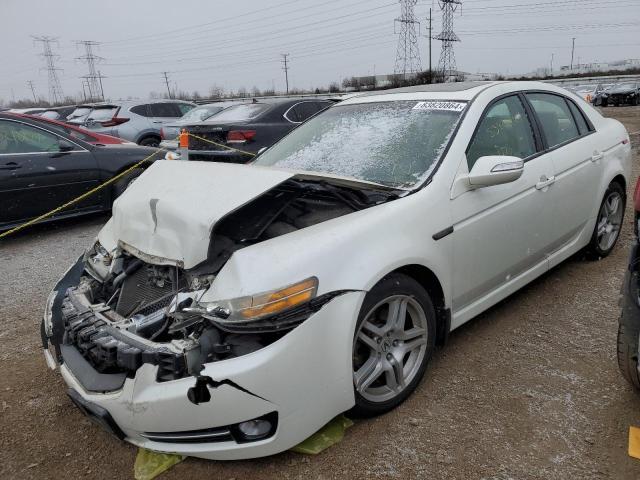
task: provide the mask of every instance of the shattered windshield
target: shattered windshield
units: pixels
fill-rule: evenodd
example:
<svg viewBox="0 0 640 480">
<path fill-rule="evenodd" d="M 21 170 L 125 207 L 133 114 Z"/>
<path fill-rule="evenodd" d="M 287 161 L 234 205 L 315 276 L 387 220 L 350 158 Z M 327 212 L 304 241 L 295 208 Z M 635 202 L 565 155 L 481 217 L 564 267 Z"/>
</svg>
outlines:
<svg viewBox="0 0 640 480">
<path fill-rule="evenodd" d="M 344 176 L 395 187 L 410 187 L 427 178 L 439 160 L 466 106 L 466 102 L 432 101 L 395 101 L 334 106 L 303 124 L 256 159 L 254 164 Z"/>
</svg>

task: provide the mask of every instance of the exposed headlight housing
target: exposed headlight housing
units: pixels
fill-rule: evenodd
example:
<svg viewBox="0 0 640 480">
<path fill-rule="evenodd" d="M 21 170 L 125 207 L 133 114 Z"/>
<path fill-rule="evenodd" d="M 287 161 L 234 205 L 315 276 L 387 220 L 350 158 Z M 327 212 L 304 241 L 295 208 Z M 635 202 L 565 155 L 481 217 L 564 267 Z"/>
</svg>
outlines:
<svg viewBox="0 0 640 480">
<path fill-rule="evenodd" d="M 318 286 L 318 279 L 314 276 L 300 282 L 278 289 L 250 296 L 210 303 L 200 303 L 196 306 L 184 310 L 199 313 L 206 318 L 210 319 L 223 328 L 234 329 L 255 326 L 258 330 L 264 327 L 277 330 L 279 326 L 295 321 L 296 313 L 312 302 L 316 297 Z M 275 320 L 278 317 L 284 317 L 288 322 L 281 323 Z"/>
</svg>

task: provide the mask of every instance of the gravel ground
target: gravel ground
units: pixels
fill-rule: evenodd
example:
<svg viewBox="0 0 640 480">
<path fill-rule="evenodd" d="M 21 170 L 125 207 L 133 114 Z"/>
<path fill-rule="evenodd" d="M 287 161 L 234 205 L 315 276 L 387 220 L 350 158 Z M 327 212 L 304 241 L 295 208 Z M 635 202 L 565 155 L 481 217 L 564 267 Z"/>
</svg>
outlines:
<svg viewBox="0 0 640 480">
<path fill-rule="evenodd" d="M 640 478 L 640 461 L 627 457 L 627 427 L 640 424 L 640 397 L 621 379 L 616 362 L 617 301 L 632 236 L 630 208 L 621 239 L 612 256 L 595 263 L 573 257 L 515 295 L 454 332 L 448 345 L 437 352 L 422 384 L 408 401 L 391 413 L 377 419 L 360 421 L 348 430 L 343 442 L 317 456 L 304 456 L 287 452 L 270 458 L 226 463 L 188 459 L 164 475 L 162 479 L 237 478 L 376 478 L 506 479 Z M 47 294 L 54 283 L 97 233 L 106 219 L 105 215 L 37 227 L 0 243 L 1 280 L 0 285 L 0 363 L 0 470 L 3 478 L 132 478 L 136 448 L 113 439 L 90 422 L 68 401 L 60 375 L 46 369 L 39 344 L 38 326 Z M 623 121 L 631 133 L 640 131 L 640 107 L 605 109 L 605 113 Z M 639 174 L 640 135 L 634 135 L 634 177 Z"/>
</svg>

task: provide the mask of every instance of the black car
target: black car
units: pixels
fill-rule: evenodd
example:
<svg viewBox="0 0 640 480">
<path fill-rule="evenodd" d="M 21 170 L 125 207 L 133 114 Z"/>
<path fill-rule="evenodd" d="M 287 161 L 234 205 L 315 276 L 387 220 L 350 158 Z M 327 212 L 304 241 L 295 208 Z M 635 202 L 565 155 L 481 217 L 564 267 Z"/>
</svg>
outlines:
<svg viewBox="0 0 640 480">
<path fill-rule="evenodd" d="M 617 349 L 618 365 L 623 376 L 635 389 L 640 390 L 640 372 L 638 368 L 638 360 L 640 352 L 640 242 L 638 235 L 640 216 L 640 178 L 635 188 L 634 201 L 634 230 L 635 236 L 627 270 L 626 270 L 621 291 L 621 304 L 622 310 L 619 320 L 617 343 Z"/>
<path fill-rule="evenodd" d="M 0 230 L 6 230 L 43 214 L 75 198 L 99 185 L 153 153 L 156 149 L 130 145 L 95 146 L 57 130 L 47 128 L 45 123 L 6 113 L 0 113 Z M 123 192 L 132 180 L 142 173 L 143 169 L 136 169 L 110 186 L 56 214 L 52 219 L 79 215 L 110 209 L 114 199 Z M 159 152 L 153 159 L 162 156 Z"/>
<path fill-rule="evenodd" d="M 277 99 L 263 100 L 232 106 L 211 117 L 206 121 L 184 126 L 188 133 L 193 134 L 189 139 L 189 160 L 205 160 L 235 163 L 245 163 L 251 160 L 252 156 L 228 149 L 221 145 L 233 147 L 255 155 L 263 148 L 271 146 L 298 125 L 336 102 L 329 99 L 316 98 L 298 99 Z"/>
<path fill-rule="evenodd" d="M 617 85 L 610 88 L 596 97 L 594 104 L 599 104 L 604 107 L 609 106 L 619 106 L 627 104 L 635 106 L 640 105 L 640 83 L 631 82 Z"/>
</svg>

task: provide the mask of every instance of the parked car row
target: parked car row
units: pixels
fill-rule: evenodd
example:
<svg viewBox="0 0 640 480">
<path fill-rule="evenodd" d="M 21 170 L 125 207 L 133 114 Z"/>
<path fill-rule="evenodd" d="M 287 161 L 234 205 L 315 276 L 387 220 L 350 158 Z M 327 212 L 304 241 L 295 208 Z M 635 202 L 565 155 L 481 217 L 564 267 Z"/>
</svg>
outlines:
<svg viewBox="0 0 640 480">
<path fill-rule="evenodd" d="M 602 106 L 602 107 L 627 105 L 636 106 L 640 105 L 640 82 L 625 82 L 625 83 L 602 85 L 598 85 L 594 91 L 589 94 L 584 98 L 595 106 Z M 579 94 L 582 92 L 575 92 Z"/>
</svg>

